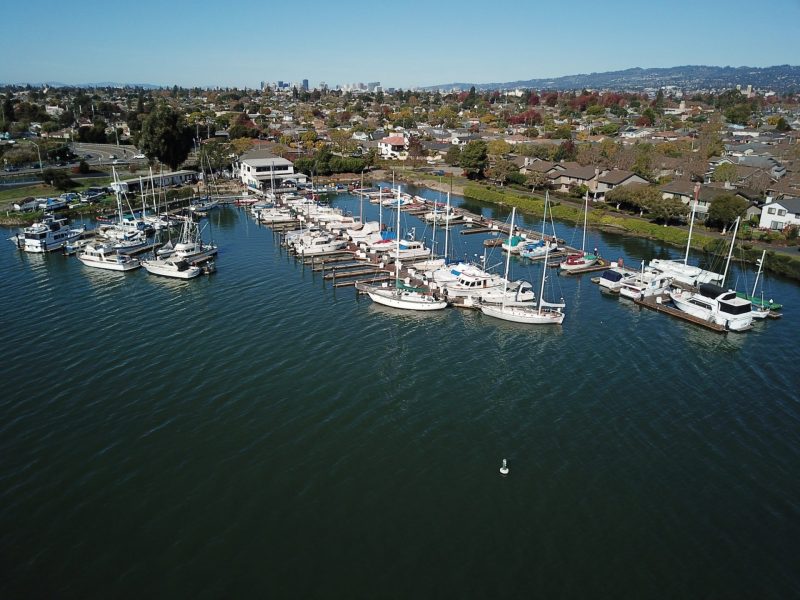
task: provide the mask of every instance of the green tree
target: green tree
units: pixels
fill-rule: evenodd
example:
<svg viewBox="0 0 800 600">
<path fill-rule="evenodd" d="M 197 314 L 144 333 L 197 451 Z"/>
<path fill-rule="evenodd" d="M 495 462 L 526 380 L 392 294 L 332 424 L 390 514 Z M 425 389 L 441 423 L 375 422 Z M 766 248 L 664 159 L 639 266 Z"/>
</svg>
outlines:
<svg viewBox="0 0 800 600">
<path fill-rule="evenodd" d="M 660 196 L 652 200 L 647 207 L 649 215 L 654 221 L 666 224 L 676 221 L 682 221 L 689 213 L 689 207 L 680 200 L 673 198 L 664 198 Z"/>
<path fill-rule="evenodd" d="M 546 174 L 537 171 L 529 172 L 526 178 L 526 184 L 531 186 L 533 192 L 538 188 L 543 188 L 547 186 L 549 182 L 549 179 Z"/>
<path fill-rule="evenodd" d="M 193 139 L 193 130 L 185 121 L 184 117 L 167 104 L 162 102 L 143 120 L 139 144 L 140 149 L 148 156 L 157 158 L 174 170 L 185 161 L 192 147 Z"/>
<path fill-rule="evenodd" d="M 469 179 L 479 179 L 484 177 L 484 172 L 487 162 L 487 151 L 486 142 L 479 140 L 475 140 L 469 142 L 462 150 L 459 163 Z"/>
<path fill-rule="evenodd" d="M 709 225 L 723 229 L 727 228 L 733 223 L 736 218 L 744 215 L 748 207 L 748 202 L 743 198 L 730 194 L 722 194 L 711 200 L 708 212 L 707 219 Z"/>
<path fill-rule="evenodd" d="M 725 162 L 727 163 L 722 163 L 716 166 L 713 172 L 712 177 L 713 181 L 718 182 L 732 182 L 736 180 L 737 176 L 737 170 L 735 165 Z"/>
<path fill-rule="evenodd" d="M 461 151 L 460 147 L 456 145 L 452 145 L 447 151 L 445 157 L 445 161 L 447 165 L 454 166 L 458 166 L 460 159 L 461 155 Z"/>
<path fill-rule="evenodd" d="M 729 122 L 737 124 L 744 125 L 748 122 L 752 113 L 752 109 L 750 105 L 746 103 L 740 103 L 742 104 L 737 104 L 725 110 L 725 117 Z"/>
<path fill-rule="evenodd" d="M 494 181 L 499 184 L 504 184 L 512 174 L 518 172 L 518 169 L 513 162 L 505 159 L 499 158 L 495 162 L 487 171 L 487 175 Z"/>
<path fill-rule="evenodd" d="M 784 132 L 789 131 L 792 129 L 784 117 L 781 116 L 777 121 L 775 125 L 776 131 L 780 132 Z"/>
<path fill-rule="evenodd" d="M 503 140 L 493 140 L 487 143 L 487 151 L 489 155 L 497 157 L 498 156 L 503 156 L 509 153 L 512 147 L 508 143 Z"/>
<path fill-rule="evenodd" d="M 66 172 L 60 170 L 56 170 L 48 168 L 42 174 L 42 178 L 47 184 L 52 186 L 61 191 L 65 191 L 77 186 L 78 184 L 72 180 Z"/>
</svg>

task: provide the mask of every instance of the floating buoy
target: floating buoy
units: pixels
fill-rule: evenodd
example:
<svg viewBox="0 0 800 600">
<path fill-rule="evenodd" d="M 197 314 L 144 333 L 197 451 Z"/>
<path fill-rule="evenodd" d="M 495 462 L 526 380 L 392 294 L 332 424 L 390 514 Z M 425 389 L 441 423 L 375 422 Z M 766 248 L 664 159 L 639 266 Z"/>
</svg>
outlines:
<svg viewBox="0 0 800 600">
<path fill-rule="evenodd" d="M 507 467 L 507 463 L 506 459 L 502 459 L 502 465 L 500 469 L 500 473 L 505 476 L 509 473 L 509 468 Z"/>
</svg>

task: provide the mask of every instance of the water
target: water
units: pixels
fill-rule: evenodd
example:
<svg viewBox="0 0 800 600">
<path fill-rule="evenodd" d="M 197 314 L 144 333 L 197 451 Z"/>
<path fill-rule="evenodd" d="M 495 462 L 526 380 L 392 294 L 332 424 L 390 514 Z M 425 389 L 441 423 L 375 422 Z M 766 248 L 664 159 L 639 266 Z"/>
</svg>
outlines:
<svg viewBox="0 0 800 600">
<path fill-rule="evenodd" d="M 1 251 L 0 344 L 5 349 L 0 404 L 0 596 L 5 597 L 470 597 L 789 598 L 800 594 L 800 434 L 796 340 L 800 295 L 796 284 L 767 275 L 766 289 L 787 307 L 782 321 L 759 322 L 749 333 L 719 335 L 603 295 L 587 277 L 551 277 L 552 291 L 568 303 L 562 327 L 524 327 L 453 309 L 425 315 L 399 313 L 330 286 L 281 252 L 270 233 L 236 209 L 223 209 L 212 216 L 213 238 L 221 247 L 217 274 L 186 282 L 90 270 L 71 257 L 22 255 L 9 245 Z M 590 232 L 588 245 L 634 265 L 638 257 L 679 256 L 681 251 L 647 241 Z M 483 236 L 454 235 L 456 255 L 481 254 Z M 515 276 L 538 281 L 538 267 L 513 263 Z M 419 237 L 431 238 L 421 221 L 403 216 Z M 359 200 L 340 196 L 335 202 L 358 214 Z M 559 236 L 573 242 L 574 227 L 557 225 Z M 504 457 L 512 471 L 506 479 L 497 472 Z M 377 207 L 364 203 L 365 214 L 377 217 Z M 497 250 L 486 263 L 503 265 Z"/>
</svg>

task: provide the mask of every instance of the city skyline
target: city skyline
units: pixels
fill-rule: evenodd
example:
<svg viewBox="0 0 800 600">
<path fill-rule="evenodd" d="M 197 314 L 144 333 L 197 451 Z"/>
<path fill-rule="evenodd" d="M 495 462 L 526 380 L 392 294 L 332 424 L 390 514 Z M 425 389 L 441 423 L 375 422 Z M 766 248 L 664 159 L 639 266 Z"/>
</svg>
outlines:
<svg viewBox="0 0 800 600">
<path fill-rule="evenodd" d="M 719 5 L 704 5 L 681 0 L 669 4 L 669 14 L 684 15 L 679 24 L 664 28 L 653 13 L 643 16 L 641 5 L 628 0 L 618 1 L 600 11 L 586 0 L 575 1 L 567 14 L 558 14 L 558 8 L 508 1 L 493 5 L 488 19 L 485 6 L 471 0 L 454 5 L 429 5 L 413 0 L 402 11 L 352 0 L 331 5 L 308 2 L 270 7 L 268 27 L 251 32 L 253 18 L 222 14 L 206 0 L 168 5 L 147 0 L 137 4 L 136 16 L 128 6 L 106 5 L 98 12 L 45 0 L 33 27 L 9 27 L 0 41 L 0 53 L 19 58 L 0 64 L 0 83 L 58 83 L 73 85 L 108 81 L 186 87 L 258 87 L 261 81 L 308 79 L 311 88 L 327 81 L 330 87 L 356 81 L 381 81 L 385 87 L 404 88 L 442 85 L 456 81 L 486 83 L 619 70 L 634 67 L 652 68 L 691 65 L 762 67 L 783 64 L 800 64 L 800 53 L 787 37 L 774 33 L 779 23 L 800 19 L 800 2 L 783 0 L 770 4 L 770 10 L 753 13 L 752 6 L 739 0 Z M 6 9 L 8 23 L 26 24 L 28 9 L 14 4 Z"/>
</svg>

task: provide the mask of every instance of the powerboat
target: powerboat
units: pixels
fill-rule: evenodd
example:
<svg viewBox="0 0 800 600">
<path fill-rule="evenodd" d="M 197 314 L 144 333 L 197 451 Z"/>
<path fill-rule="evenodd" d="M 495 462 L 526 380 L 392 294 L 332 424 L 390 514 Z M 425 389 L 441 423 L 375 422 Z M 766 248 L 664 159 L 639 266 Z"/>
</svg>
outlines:
<svg viewBox="0 0 800 600">
<path fill-rule="evenodd" d="M 32 253 L 44 253 L 60 249 L 66 245 L 79 239 L 85 231 L 85 227 L 73 229 L 67 227 L 67 219 L 47 215 L 40 222 L 36 222 L 9 239 L 20 249 Z"/>
<path fill-rule="evenodd" d="M 117 253 L 110 244 L 97 242 L 85 246 L 82 252 L 76 256 L 86 266 L 108 270 L 119 271 L 129 271 L 140 267 L 141 263 L 138 259 L 129 255 Z"/>
<path fill-rule="evenodd" d="M 703 283 L 698 286 L 698 292 L 680 289 L 670 292 L 670 296 L 674 305 L 682 311 L 701 319 L 721 325 L 732 331 L 740 331 L 748 329 L 752 323 L 752 306 L 750 301 L 737 296 L 735 291 L 725 289 L 715 284 Z"/>
</svg>

